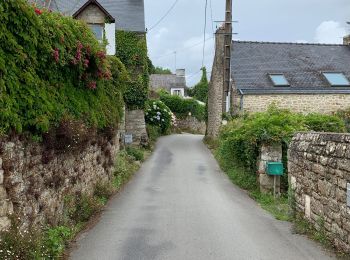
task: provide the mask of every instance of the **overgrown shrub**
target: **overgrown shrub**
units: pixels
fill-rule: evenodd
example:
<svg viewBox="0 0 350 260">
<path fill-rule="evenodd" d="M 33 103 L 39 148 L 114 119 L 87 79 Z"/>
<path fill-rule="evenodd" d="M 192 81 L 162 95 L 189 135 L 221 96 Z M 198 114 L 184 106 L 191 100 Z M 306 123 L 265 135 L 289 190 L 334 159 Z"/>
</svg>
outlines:
<svg viewBox="0 0 350 260">
<path fill-rule="evenodd" d="M 196 99 L 205 103 L 207 103 L 208 93 L 209 87 L 209 83 L 207 77 L 207 71 L 205 67 L 204 67 L 200 70 L 202 70 L 202 76 L 200 82 L 197 84 L 192 88 L 187 89 L 187 91 L 188 95 Z"/>
<path fill-rule="evenodd" d="M 205 106 L 198 103 L 196 100 L 192 99 L 185 99 L 179 96 L 174 95 L 170 95 L 170 94 L 164 91 L 160 91 L 160 100 L 165 103 L 164 104 L 168 106 L 173 113 L 179 118 L 185 118 L 189 115 L 191 115 L 198 119 L 200 121 L 204 121 L 206 117 L 205 114 Z"/>
<path fill-rule="evenodd" d="M 151 141 L 154 142 L 161 136 L 162 136 L 162 135 L 160 127 L 153 125 L 147 124 L 147 126 L 146 127 L 148 136 Z"/>
<path fill-rule="evenodd" d="M 350 132 L 350 108 L 348 108 L 346 109 L 337 111 L 335 114 L 337 116 L 342 119 L 345 124 L 346 130 L 348 132 Z"/>
<path fill-rule="evenodd" d="M 46 132 L 52 127 L 56 127 L 64 116 L 83 120 L 86 124 L 100 129 L 111 126 L 116 126 L 119 121 L 123 104 L 122 94 L 124 79 L 121 74 L 125 73 L 121 67 L 116 68 L 108 61 L 104 49 L 96 39 L 90 29 L 83 22 L 56 13 L 43 10 L 36 10 L 24 0 L 0 1 L 0 93 L 0 132 L 15 131 L 19 133 L 25 131 L 39 135 Z M 112 74 L 116 77 L 111 81 Z"/>
<path fill-rule="evenodd" d="M 344 124 L 340 118 L 335 116 L 324 115 L 316 114 L 304 115 L 276 108 L 275 106 L 271 106 L 267 112 L 257 113 L 232 120 L 227 126 L 223 127 L 219 139 L 220 143 L 218 153 L 228 168 L 233 161 L 255 172 L 256 166 L 256 161 L 259 152 L 259 148 L 262 143 L 288 143 L 296 132 L 301 131 L 340 132 L 344 132 L 345 129 Z"/>
<path fill-rule="evenodd" d="M 172 115 L 171 111 L 162 101 L 156 100 L 151 100 L 147 102 L 145 115 L 146 123 L 151 125 L 158 126 L 163 134 L 167 132 L 170 129 L 172 120 Z"/>
<path fill-rule="evenodd" d="M 336 133 L 344 132 L 346 131 L 345 124 L 345 123 L 340 117 L 336 116 L 320 114 L 312 113 L 314 114 L 309 114 L 305 116 L 305 123 L 308 129 L 318 132 L 338 132 Z"/>
</svg>

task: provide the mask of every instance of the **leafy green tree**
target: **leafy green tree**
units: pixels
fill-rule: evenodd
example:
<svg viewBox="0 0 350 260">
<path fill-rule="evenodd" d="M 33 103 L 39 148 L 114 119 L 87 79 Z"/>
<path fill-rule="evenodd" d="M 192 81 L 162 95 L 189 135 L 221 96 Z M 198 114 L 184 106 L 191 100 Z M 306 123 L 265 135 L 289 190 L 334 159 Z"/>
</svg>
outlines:
<svg viewBox="0 0 350 260">
<path fill-rule="evenodd" d="M 207 77 L 207 71 L 205 67 L 204 67 L 200 70 L 202 70 L 202 76 L 200 82 L 193 87 L 192 89 L 188 89 L 187 91 L 188 95 L 193 97 L 198 100 L 206 103 L 207 102 L 208 92 L 209 83 Z"/>
</svg>

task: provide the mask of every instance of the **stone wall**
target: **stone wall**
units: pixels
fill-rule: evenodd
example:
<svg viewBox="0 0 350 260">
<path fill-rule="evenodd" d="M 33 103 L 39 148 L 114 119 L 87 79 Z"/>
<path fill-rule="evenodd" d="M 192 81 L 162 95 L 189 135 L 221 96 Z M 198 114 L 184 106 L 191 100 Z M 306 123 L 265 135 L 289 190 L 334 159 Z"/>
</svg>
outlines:
<svg viewBox="0 0 350 260">
<path fill-rule="evenodd" d="M 243 98 L 243 110 L 246 112 L 257 112 L 266 111 L 270 104 L 275 103 L 279 107 L 285 109 L 289 109 L 294 112 L 309 113 L 315 112 L 329 114 L 338 110 L 350 107 L 350 95 L 340 94 L 305 95 L 293 94 L 287 95 L 245 95 Z M 235 102 L 239 104 L 239 99 Z"/>
<path fill-rule="evenodd" d="M 206 131 L 206 124 L 204 121 L 200 121 L 194 117 L 192 116 L 188 116 L 187 118 L 183 119 L 177 119 L 177 127 L 181 130 L 185 132 L 188 131 L 192 133 L 196 133 L 200 134 L 205 135 Z"/>
<path fill-rule="evenodd" d="M 66 196 L 77 196 L 83 194 L 91 194 L 97 183 L 111 180 L 113 176 L 113 172 L 116 155 L 119 150 L 119 132 L 114 137 L 100 136 L 95 138 L 78 151 L 67 150 L 58 152 L 54 150 L 49 149 L 43 145 L 18 138 L 3 140 L 0 143 L 0 231 L 8 228 L 10 224 L 10 216 L 14 213 L 20 220 L 20 226 L 25 227 L 32 225 L 39 227 L 47 224 L 52 225 L 56 225 L 63 221 L 64 215 L 64 203 Z"/>
<path fill-rule="evenodd" d="M 208 115 L 207 136 L 210 138 L 217 138 L 222 123 L 223 99 L 223 87 L 224 77 L 223 73 L 224 69 L 224 28 L 219 28 L 216 33 L 216 45 L 215 54 L 212 71 L 211 78 L 209 85 L 208 94 Z"/>
<path fill-rule="evenodd" d="M 140 144 L 141 141 L 145 141 L 144 139 L 148 140 L 146 126 L 145 119 L 145 115 L 143 110 L 126 110 L 125 117 L 125 130 L 126 134 L 132 134 L 133 136 L 133 142 L 136 144 Z"/>
<path fill-rule="evenodd" d="M 258 160 L 257 159 L 258 168 L 260 191 L 263 193 L 268 193 L 275 192 L 275 194 L 280 194 L 280 176 L 269 176 L 266 171 L 266 167 L 268 162 L 282 162 L 282 146 L 279 142 L 274 144 L 261 144 Z"/>
<path fill-rule="evenodd" d="M 298 133 L 294 137 L 290 145 L 288 159 L 289 178 L 292 189 L 294 190 L 296 202 L 296 210 L 302 214 L 318 229 L 323 228 L 326 233 L 333 241 L 337 248 L 350 252 L 350 209 L 347 205 L 347 184 L 350 183 L 350 134 L 316 133 Z"/>
</svg>

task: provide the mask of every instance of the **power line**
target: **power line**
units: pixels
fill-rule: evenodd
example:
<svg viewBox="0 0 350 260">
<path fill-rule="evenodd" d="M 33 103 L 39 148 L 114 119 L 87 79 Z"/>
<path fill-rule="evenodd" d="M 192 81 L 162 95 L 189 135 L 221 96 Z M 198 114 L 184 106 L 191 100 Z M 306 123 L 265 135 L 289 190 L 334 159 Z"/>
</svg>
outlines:
<svg viewBox="0 0 350 260">
<path fill-rule="evenodd" d="M 208 0 L 206 0 L 205 3 L 205 8 L 204 23 L 204 32 L 203 39 L 204 37 L 203 48 L 202 64 L 202 67 L 204 67 L 205 53 L 206 38 L 206 34 L 207 18 L 207 14 Z"/>
<path fill-rule="evenodd" d="M 148 29 L 148 32 L 155 28 L 157 26 L 165 19 L 174 8 L 178 2 L 180 0 L 175 0 L 175 2 L 173 4 L 165 14 L 163 17 L 161 17 L 159 21 L 152 26 L 150 27 L 152 28 Z"/>
<path fill-rule="evenodd" d="M 212 32 L 214 35 L 214 26 L 213 15 L 212 0 L 210 0 L 210 7 L 211 21 Z"/>
<path fill-rule="evenodd" d="M 193 45 L 177 50 L 176 51 L 177 53 L 182 52 L 186 50 L 190 49 L 199 45 L 203 44 L 203 41 L 201 41 Z M 170 52 L 161 56 L 156 57 L 154 60 L 156 60 L 164 58 L 170 56 L 174 54 L 174 51 Z M 209 37 L 205 39 L 206 41 L 210 40 L 214 38 L 214 36 L 210 37 Z"/>
</svg>

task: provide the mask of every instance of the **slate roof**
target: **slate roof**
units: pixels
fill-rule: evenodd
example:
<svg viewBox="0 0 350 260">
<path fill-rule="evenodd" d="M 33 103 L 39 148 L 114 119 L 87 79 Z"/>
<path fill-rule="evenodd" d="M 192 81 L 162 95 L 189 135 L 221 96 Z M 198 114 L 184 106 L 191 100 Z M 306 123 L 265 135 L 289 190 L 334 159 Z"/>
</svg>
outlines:
<svg viewBox="0 0 350 260">
<path fill-rule="evenodd" d="M 98 0 L 99 3 L 115 18 L 116 22 L 116 28 L 120 30 L 132 31 L 139 32 L 145 32 L 145 21 L 144 0 Z M 88 0 L 51 0 L 51 9 L 62 13 L 66 15 L 72 15 L 80 9 Z"/>
<path fill-rule="evenodd" d="M 152 89 L 157 90 L 163 88 L 169 91 L 169 93 L 172 88 L 185 88 L 186 86 L 186 81 L 185 77 L 179 77 L 178 75 L 174 74 L 153 74 L 151 75 L 150 76 L 150 85 Z"/>
<path fill-rule="evenodd" d="M 296 94 L 300 93 L 307 94 L 322 93 L 326 94 L 331 93 L 350 93 L 350 87 L 346 88 L 331 87 L 323 76 L 321 72 L 342 72 L 350 81 L 350 46 L 340 45 L 318 44 L 280 43 L 257 42 L 233 41 L 232 50 L 231 73 L 234 84 L 241 94 L 251 94 L 292 93 Z M 283 73 L 289 82 L 291 87 L 274 87 L 268 75 L 270 73 Z"/>
</svg>

